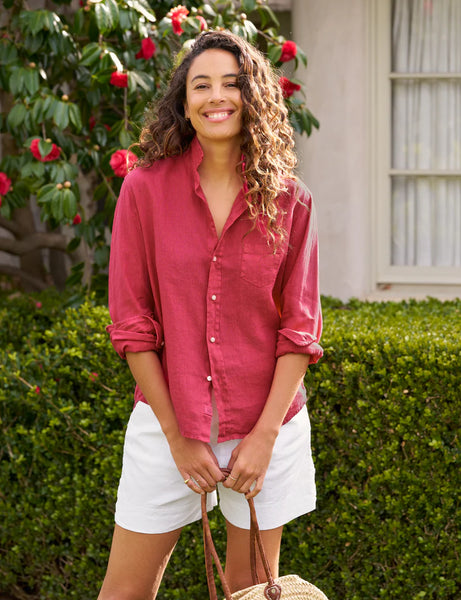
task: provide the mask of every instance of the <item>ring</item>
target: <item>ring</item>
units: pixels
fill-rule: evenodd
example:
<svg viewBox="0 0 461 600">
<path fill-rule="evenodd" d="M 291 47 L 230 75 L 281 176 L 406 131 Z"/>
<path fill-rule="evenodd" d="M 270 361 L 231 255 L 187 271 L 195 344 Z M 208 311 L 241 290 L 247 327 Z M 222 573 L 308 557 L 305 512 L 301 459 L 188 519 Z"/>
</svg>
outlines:
<svg viewBox="0 0 461 600">
<path fill-rule="evenodd" d="M 229 474 L 228 477 L 229 478 L 235 481 L 237 481 L 238 477 L 237 478 L 232 476 L 232 475 Z"/>
<path fill-rule="evenodd" d="M 187 484 L 188 484 L 188 483 L 191 479 L 192 478 L 188 478 L 184 480 L 184 483 Z"/>
</svg>

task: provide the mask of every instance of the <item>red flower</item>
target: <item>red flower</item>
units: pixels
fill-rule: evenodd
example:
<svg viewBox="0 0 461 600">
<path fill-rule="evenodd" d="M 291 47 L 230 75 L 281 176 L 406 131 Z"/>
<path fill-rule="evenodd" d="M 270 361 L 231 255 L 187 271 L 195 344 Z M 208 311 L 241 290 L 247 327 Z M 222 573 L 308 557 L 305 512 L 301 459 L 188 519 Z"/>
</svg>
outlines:
<svg viewBox="0 0 461 600">
<path fill-rule="evenodd" d="M 171 18 L 172 25 L 174 33 L 178 35 L 182 35 L 183 31 L 181 24 L 186 18 L 189 13 L 189 11 L 185 6 L 179 5 L 174 8 L 170 10 L 167 16 Z"/>
<path fill-rule="evenodd" d="M 80 215 L 77 213 L 74 218 L 73 221 L 73 225 L 76 225 L 80 224 L 82 220 Z"/>
<path fill-rule="evenodd" d="M 200 27 L 201 31 L 207 30 L 208 28 L 208 24 L 204 17 L 200 15 L 197 15 L 196 18 L 200 23 Z"/>
<path fill-rule="evenodd" d="M 6 195 L 9 191 L 11 187 L 11 181 L 8 177 L 5 172 L 0 172 L 0 197 Z"/>
<path fill-rule="evenodd" d="M 38 386 L 36 386 L 34 391 L 36 392 L 34 393 L 40 394 L 41 390 L 42 389 Z"/>
<path fill-rule="evenodd" d="M 287 62 L 295 58 L 297 51 L 297 47 L 295 42 L 288 40 L 283 43 L 282 48 L 282 52 L 281 56 L 279 60 L 281 62 Z"/>
<path fill-rule="evenodd" d="M 35 305 L 37 309 L 41 309 L 42 307 L 42 303 L 39 301 L 37 301 Z"/>
<path fill-rule="evenodd" d="M 141 41 L 141 49 L 136 55 L 136 59 L 143 58 L 147 60 L 154 55 L 156 51 L 156 47 L 154 43 L 151 38 L 147 37 Z"/>
<path fill-rule="evenodd" d="M 35 138 L 31 143 L 30 148 L 31 152 L 36 159 L 42 162 L 46 162 L 55 160 L 59 157 L 61 152 L 61 148 L 56 145 L 53 142 L 51 151 L 47 155 L 43 157 L 40 152 L 39 147 L 40 138 Z"/>
<path fill-rule="evenodd" d="M 89 130 L 92 131 L 96 125 L 97 124 L 96 119 L 94 116 L 90 116 L 89 119 Z M 106 128 L 107 132 L 111 130 L 111 127 L 107 124 L 103 123 L 102 125 Z"/>
<path fill-rule="evenodd" d="M 128 150 L 122 149 L 123 150 L 118 150 L 112 154 L 110 161 L 110 165 L 113 170 L 115 175 L 119 177 L 125 177 L 132 166 L 136 163 L 137 159 L 136 155 L 132 152 Z"/>
<path fill-rule="evenodd" d="M 291 81 L 287 78 L 283 76 L 279 78 L 279 83 L 282 89 L 282 94 L 284 98 L 287 98 L 293 95 L 295 91 L 299 91 L 301 88 L 301 86 Z"/>
<path fill-rule="evenodd" d="M 123 73 L 119 71 L 114 71 L 111 75 L 110 80 L 110 84 L 116 87 L 125 88 L 129 87 L 128 86 L 128 75 L 127 73 Z"/>
<path fill-rule="evenodd" d="M 89 378 L 93 383 L 98 377 L 98 373 L 94 372 L 93 372 L 89 374 Z"/>
</svg>

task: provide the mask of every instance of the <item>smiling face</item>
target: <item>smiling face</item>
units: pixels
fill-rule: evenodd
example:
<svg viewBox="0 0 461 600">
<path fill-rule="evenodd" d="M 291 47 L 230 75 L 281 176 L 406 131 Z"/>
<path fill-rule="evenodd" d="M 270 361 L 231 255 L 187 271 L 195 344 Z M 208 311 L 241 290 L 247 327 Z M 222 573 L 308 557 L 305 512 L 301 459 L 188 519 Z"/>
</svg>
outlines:
<svg viewBox="0 0 461 600">
<path fill-rule="evenodd" d="M 199 140 L 203 144 L 212 141 L 232 141 L 239 144 L 242 121 L 242 105 L 241 93 L 237 82 L 239 69 L 236 57 L 232 53 L 218 49 L 207 49 L 193 60 L 188 72 L 186 86 L 186 100 L 184 104 L 185 116 L 189 118 Z"/>
</svg>

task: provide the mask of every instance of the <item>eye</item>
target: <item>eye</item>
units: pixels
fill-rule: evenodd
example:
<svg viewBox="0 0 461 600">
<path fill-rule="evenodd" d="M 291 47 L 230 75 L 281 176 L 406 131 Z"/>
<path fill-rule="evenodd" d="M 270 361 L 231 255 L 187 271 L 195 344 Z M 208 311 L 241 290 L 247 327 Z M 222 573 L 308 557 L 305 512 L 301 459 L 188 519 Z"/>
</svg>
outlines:
<svg viewBox="0 0 461 600">
<path fill-rule="evenodd" d="M 207 89 L 207 85 L 203 83 L 201 84 L 199 84 L 194 87 L 194 90 L 200 90 Z"/>
<path fill-rule="evenodd" d="M 238 85 L 236 81 L 232 82 L 228 82 L 226 85 L 226 87 L 229 87 L 238 88 Z"/>
</svg>

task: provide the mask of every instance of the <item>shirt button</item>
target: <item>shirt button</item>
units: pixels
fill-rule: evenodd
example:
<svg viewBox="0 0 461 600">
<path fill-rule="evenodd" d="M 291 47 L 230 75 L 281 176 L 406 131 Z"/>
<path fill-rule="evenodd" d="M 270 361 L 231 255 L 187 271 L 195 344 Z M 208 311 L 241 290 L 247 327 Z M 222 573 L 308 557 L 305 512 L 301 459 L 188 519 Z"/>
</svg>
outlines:
<svg viewBox="0 0 461 600">
<path fill-rule="evenodd" d="M 214 263 L 215 262 L 217 261 L 217 257 L 215 256 L 214 255 L 212 259 Z"/>
<path fill-rule="evenodd" d="M 207 375 L 207 381 L 211 382 L 212 380 L 212 378 L 210 374 L 208 377 Z"/>
<path fill-rule="evenodd" d="M 211 337 L 210 340 L 211 343 L 214 343 L 216 341 L 215 337 Z"/>
<path fill-rule="evenodd" d="M 215 301 L 217 297 L 215 297 L 217 296 L 213 294 L 211 297 L 212 300 Z"/>
</svg>

